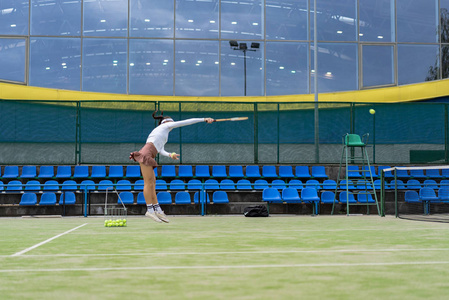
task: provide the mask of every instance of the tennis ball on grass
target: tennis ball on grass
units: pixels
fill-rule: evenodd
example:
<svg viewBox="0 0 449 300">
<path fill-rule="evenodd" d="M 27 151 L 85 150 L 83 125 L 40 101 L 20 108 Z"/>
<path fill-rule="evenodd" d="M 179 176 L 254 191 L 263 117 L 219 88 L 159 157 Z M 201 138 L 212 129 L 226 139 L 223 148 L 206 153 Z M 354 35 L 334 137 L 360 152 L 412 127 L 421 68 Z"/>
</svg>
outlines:
<svg viewBox="0 0 449 300">
<path fill-rule="evenodd" d="M 375 114 L 376 112 L 374 109 L 370 109 L 369 112 L 371 114 Z"/>
</svg>

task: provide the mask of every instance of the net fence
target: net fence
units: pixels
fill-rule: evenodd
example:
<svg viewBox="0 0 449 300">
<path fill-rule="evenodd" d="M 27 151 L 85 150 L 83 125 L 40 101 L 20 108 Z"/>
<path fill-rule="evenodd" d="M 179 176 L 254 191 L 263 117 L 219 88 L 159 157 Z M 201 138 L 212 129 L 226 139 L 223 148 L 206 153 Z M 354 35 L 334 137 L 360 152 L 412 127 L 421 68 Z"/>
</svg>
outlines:
<svg viewBox="0 0 449 300">
<path fill-rule="evenodd" d="M 318 106 L 319 118 L 315 120 L 314 103 L 272 103 L 200 102 L 127 101 L 36 101 L 0 100 L 0 160 L 3 165 L 12 164 L 127 164 L 129 153 L 142 148 L 148 135 L 156 125 L 150 114 L 157 108 L 177 120 L 198 117 L 225 118 L 246 116 L 248 121 L 199 124 L 173 130 L 166 146 L 167 151 L 181 153 L 181 163 L 188 164 L 290 164 L 339 163 L 342 144 L 342 136 L 347 133 L 364 134 L 369 132 L 370 140 L 369 156 L 374 164 L 384 164 L 395 165 L 428 163 L 439 164 L 448 163 L 448 114 L 447 103 L 410 103 L 396 104 L 334 103 L 320 102 Z M 174 164 L 172 160 L 160 156 L 160 164 Z M 318 125 L 318 143 L 315 142 L 315 121 Z M 370 114 L 368 109 L 375 109 L 376 114 Z"/>
<path fill-rule="evenodd" d="M 394 203 L 394 212 L 396 217 L 405 219 L 425 221 L 444 222 L 449 222 L 449 165 L 441 165 L 438 166 L 400 167 L 387 168 L 383 169 L 381 174 L 384 182 L 384 188 L 382 192 L 382 201 L 385 207 L 387 202 Z"/>
</svg>

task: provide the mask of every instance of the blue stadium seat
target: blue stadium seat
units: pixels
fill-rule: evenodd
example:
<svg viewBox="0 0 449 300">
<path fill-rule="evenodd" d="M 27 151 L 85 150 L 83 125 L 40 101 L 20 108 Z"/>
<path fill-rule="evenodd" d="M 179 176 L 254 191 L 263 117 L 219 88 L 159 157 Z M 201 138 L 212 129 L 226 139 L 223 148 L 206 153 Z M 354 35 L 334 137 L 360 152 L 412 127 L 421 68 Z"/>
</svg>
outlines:
<svg viewBox="0 0 449 300">
<path fill-rule="evenodd" d="M 204 184 L 205 190 L 216 190 L 220 189 L 218 181 L 214 179 L 207 179 Z"/>
<path fill-rule="evenodd" d="M 37 170 L 36 166 L 23 166 L 21 172 L 20 178 L 27 179 L 32 178 L 36 178 L 37 176 Z"/>
<path fill-rule="evenodd" d="M 139 192 L 137 198 L 137 203 L 138 205 L 142 205 L 142 204 L 146 205 L 146 204 L 143 192 Z"/>
<path fill-rule="evenodd" d="M 399 179 L 396 180 L 398 181 L 393 180 L 388 184 L 388 188 L 394 190 L 396 187 L 397 185 L 397 189 L 406 189 L 405 185 L 403 181 Z"/>
<path fill-rule="evenodd" d="M 325 190 L 335 190 L 337 186 L 336 181 L 331 179 L 328 179 L 323 181 L 322 188 Z"/>
<path fill-rule="evenodd" d="M 129 165 L 127 166 L 126 167 L 125 178 L 140 178 L 142 177 L 140 167 L 139 165 Z"/>
<path fill-rule="evenodd" d="M 52 192 L 46 192 L 44 193 L 43 193 L 40 199 L 39 205 L 56 205 L 57 200 L 56 199 L 56 194 Z"/>
<path fill-rule="evenodd" d="M 158 203 L 163 205 L 164 204 L 172 204 L 172 200 L 171 195 L 169 192 L 159 192 L 158 194 L 157 192 L 157 197 Z"/>
<path fill-rule="evenodd" d="M 24 193 L 21 197 L 21 199 L 19 203 L 19 205 L 36 205 L 37 203 L 37 195 L 34 193 Z"/>
<path fill-rule="evenodd" d="M 406 191 L 405 194 L 405 202 L 408 203 L 421 203 L 421 201 L 419 197 L 419 195 L 417 191 Z"/>
<path fill-rule="evenodd" d="M 237 190 L 252 190 L 251 182 L 249 180 L 245 179 L 241 179 L 237 181 L 237 185 L 236 186 Z"/>
<path fill-rule="evenodd" d="M 438 179 L 444 177 L 440 174 L 440 170 L 438 169 L 427 169 L 426 172 L 426 176 L 431 179 Z"/>
<path fill-rule="evenodd" d="M 442 169 L 441 172 L 442 177 L 445 179 L 449 179 L 449 169 Z"/>
<path fill-rule="evenodd" d="M 406 188 L 409 189 L 415 189 L 419 190 L 422 187 L 420 182 L 418 180 L 414 179 L 409 179 L 406 183 Z"/>
<path fill-rule="evenodd" d="M 286 183 L 284 181 L 279 179 L 276 179 L 271 182 L 271 187 L 275 188 L 279 190 L 284 190 L 282 189 L 286 188 Z"/>
<path fill-rule="evenodd" d="M 295 170 L 296 176 L 297 178 L 304 179 L 310 179 L 311 177 L 308 166 L 296 166 Z"/>
<path fill-rule="evenodd" d="M 54 166 L 40 166 L 39 171 L 38 179 L 39 178 L 53 178 L 54 176 Z"/>
<path fill-rule="evenodd" d="M 158 167 L 157 167 L 153 169 L 155 176 L 157 179 L 159 177 L 159 173 L 158 169 L 159 171 Z"/>
<path fill-rule="evenodd" d="M 99 182 L 98 191 L 104 191 L 108 190 L 109 191 L 113 191 L 114 187 L 114 186 L 111 180 L 105 179 L 104 179 Z"/>
<path fill-rule="evenodd" d="M 312 166 L 312 169 L 311 174 L 312 178 L 318 178 L 327 179 L 328 177 L 327 173 L 326 175 L 325 167 L 323 166 Z"/>
<path fill-rule="evenodd" d="M 440 187 L 448 187 L 449 189 L 449 180 L 445 179 L 444 179 L 440 181 L 439 184 Z"/>
<path fill-rule="evenodd" d="M 411 169 L 410 172 L 410 178 L 414 178 L 423 179 L 428 177 L 424 174 L 424 170 L 422 169 Z"/>
<path fill-rule="evenodd" d="M 364 171 L 365 177 L 368 178 L 370 177 L 370 173 L 369 170 L 371 170 L 371 174 L 373 178 L 378 178 L 379 176 L 376 172 L 375 168 L 376 167 L 372 166 L 371 165 L 369 169 L 368 166 L 363 166 L 362 171 Z"/>
<path fill-rule="evenodd" d="M 222 165 L 215 165 L 213 166 L 212 167 L 212 177 L 215 178 L 227 178 L 226 166 Z"/>
<path fill-rule="evenodd" d="M 358 194 L 357 197 L 357 201 L 360 203 L 375 203 L 375 200 L 373 199 L 371 194 Z"/>
<path fill-rule="evenodd" d="M 286 188 L 282 190 L 282 198 L 284 202 L 289 203 L 301 203 L 301 199 L 299 195 L 298 190 L 295 188 Z"/>
<path fill-rule="evenodd" d="M 426 179 L 428 180 L 424 180 L 423 185 L 423 187 L 428 187 L 433 189 L 437 189 L 439 188 L 437 182 L 435 180 L 431 179 Z"/>
<path fill-rule="evenodd" d="M 301 190 L 301 197 L 302 201 L 306 203 L 310 203 L 319 202 L 320 200 L 319 196 L 318 195 L 317 189 L 308 187 L 305 188 Z"/>
<path fill-rule="evenodd" d="M 116 190 L 119 191 L 119 190 L 124 191 L 130 191 L 132 189 L 130 180 L 125 179 L 121 179 L 123 180 L 118 180 L 116 184 Z"/>
<path fill-rule="evenodd" d="M 73 177 L 75 179 L 80 179 L 89 178 L 89 167 L 87 166 L 83 166 L 77 165 L 76 167 L 75 165 Z"/>
<path fill-rule="evenodd" d="M 175 179 L 170 182 L 170 190 L 185 190 L 186 187 L 184 181 L 183 181 L 179 179 Z"/>
<path fill-rule="evenodd" d="M 124 175 L 123 170 L 123 166 L 119 165 L 111 165 L 113 166 L 109 166 L 109 173 L 108 177 L 111 178 L 123 178 Z"/>
<path fill-rule="evenodd" d="M 181 192 L 177 192 L 175 196 L 175 204 L 191 204 L 191 200 L 190 195 L 188 192 L 183 191 Z"/>
<path fill-rule="evenodd" d="M 340 203 L 346 204 L 347 202 L 351 203 L 355 203 L 357 202 L 354 197 L 354 193 L 353 195 L 351 192 L 347 193 L 348 192 L 344 191 L 340 193 L 339 198 Z"/>
<path fill-rule="evenodd" d="M 374 179 L 374 186 L 376 190 L 380 190 L 381 188 L 381 181 L 380 179 L 376 179 L 375 181 Z"/>
<path fill-rule="evenodd" d="M 268 182 L 264 179 L 259 179 L 254 182 L 254 189 L 257 190 L 263 190 L 269 187 L 268 184 Z"/>
<path fill-rule="evenodd" d="M 4 184 L 1 180 L 0 183 L 0 191 L 4 191 Z"/>
<path fill-rule="evenodd" d="M 381 176 L 382 170 L 391 168 L 391 166 L 378 166 L 378 172 L 379 176 Z M 386 171 L 384 175 L 384 178 L 394 178 L 394 176 L 392 172 L 393 171 Z"/>
<path fill-rule="evenodd" d="M 277 178 L 279 177 L 276 170 L 276 166 L 263 166 L 262 169 L 262 177 L 265 178 Z"/>
<path fill-rule="evenodd" d="M 334 202 L 335 195 L 334 192 L 328 191 L 324 191 L 321 195 L 321 203 L 324 204 L 333 204 Z"/>
<path fill-rule="evenodd" d="M 232 165 L 230 166 L 229 167 L 229 177 L 232 178 L 244 178 L 243 167 L 240 165 Z"/>
<path fill-rule="evenodd" d="M 207 165 L 197 165 L 195 168 L 195 177 L 200 178 L 208 178 L 210 177 L 210 173 L 209 166 Z"/>
<path fill-rule="evenodd" d="M 279 177 L 284 179 L 288 179 L 293 178 L 295 177 L 293 173 L 293 169 L 292 166 L 279 166 Z"/>
<path fill-rule="evenodd" d="M 193 176 L 193 169 L 191 165 L 179 165 L 178 170 L 178 177 L 183 178 L 192 178 Z"/>
<path fill-rule="evenodd" d="M 136 180 L 134 184 L 135 184 L 134 186 L 134 190 L 139 191 L 143 191 L 144 187 L 144 180 L 142 179 L 138 179 L 140 180 Z"/>
<path fill-rule="evenodd" d="M 289 187 L 295 188 L 298 189 L 303 189 L 304 187 L 302 181 L 298 179 L 293 179 L 289 181 L 288 186 Z"/>
<path fill-rule="evenodd" d="M 440 201 L 436 195 L 434 188 L 424 187 L 420 189 L 419 194 L 419 198 L 423 201 L 438 202 Z"/>
<path fill-rule="evenodd" d="M 373 189 L 371 182 L 368 180 L 357 180 L 356 185 L 355 183 L 355 188 L 358 190 L 368 190 Z"/>
<path fill-rule="evenodd" d="M 317 191 L 321 189 L 320 186 L 320 184 L 318 180 L 312 179 L 310 179 L 306 181 L 305 186 L 307 188 L 313 187 L 313 188 L 317 189 Z"/>
<path fill-rule="evenodd" d="M 74 192 L 63 192 L 60 197 L 59 204 L 60 205 L 73 205 L 76 203 L 76 199 L 75 194 Z"/>
<path fill-rule="evenodd" d="M 168 188 L 166 181 L 162 179 L 156 179 L 156 185 L 155 189 L 158 190 L 167 190 Z"/>
<path fill-rule="evenodd" d="M 396 174 L 397 178 L 407 179 L 411 178 L 410 177 L 408 170 L 402 170 L 396 169 Z"/>
<path fill-rule="evenodd" d="M 106 166 L 102 165 L 97 165 L 99 166 L 92 166 L 91 174 L 91 178 L 106 178 Z"/>
<path fill-rule="evenodd" d="M 210 203 L 210 198 L 208 193 L 204 192 L 203 192 L 199 191 L 201 192 L 195 192 L 194 197 L 194 202 L 195 204 L 199 204 L 200 200 L 199 198 L 201 198 L 200 196 L 202 195 L 203 198 L 206 199 L 207 204 L 208 203 Z"/>
<path fill-rule="evenodd" d="M 277 189 L 273 188 L 265 188 L 262 193 L 262 200 L 266 202 L 273 203 L 282 203 L 283 201 L 280 193 Z"/>
<path fill-rule="evenodd" d="M 71 166 L 59 166 L 57 167 L 57 171 L 55 177 L 55 178 L 64 179 L 71 178 L 72 176 Z"/>
<path fill-rule="evenodd" d="M 443 187 L 438 190 L 438 197 L 441 202 L 448 202 L 449 200 L 449 187 Z"/>
<path fill-rule="evenodd" d="M 55 180 L 49 180 L 45 182 L 43 188 L 44 191 L 58 191 L 60 187 L 58 182 Z"/>
<path fill-rule="evenodd" d="M 202 184 L 200 180 L 196 179 L 192 179 L 188 181 L 187 185 L 187 189 L 190 190 L 201 190 L 202 188 Z"/>
<path fill-rule="evenodd" d="M 229 203 L 229 200 L 226 192 L 224 191 L 215 191 L 213 194 L 212 198 L 213 203 L 218 204 L 222 204 Z"/>
<path fill-rule="evenodd" d="M 95 182 L 92 180 L 84 180 L 80 183 L 79 188 L 82 191 L 84 191 L 86 187 L 87 189 L 87 191 L 91 191 L 96 190 Z"/>
<path fill-rule="evenodd" d="M 250 166 L 246 166 L 246 171 L 245 176 L 248 178 L 259 178 L 261 177 L 260 170 L 258 165 L 248 165 Z"/>
<path fill-rule="evenodd" d="M 230 179 L 223 179 L 220 183 L 220 189 L 223 190 L 235 190 L 236 188 L 234 181 Z"/>
<path fill-rule="evenodd" d="M 349 165 L 347 170 L 348 172 L 348 178 L 360 178 L 363 176 L 360 174 L 360 170 L 358 166 L 350 165 Z"/>
<path fill-rule="evenodd" d="M 74 191 L 78 190 L 78 186 L 76 182 L 77 181 L 71 180 L 67 180 L 63 182 L 61 186 L 61 190 L 66 191 Z"/>
<path fill-rule="evenodd" d="M 346 180 L 341 180 L 339 184 L 339 189 L 344 190 L 346 189 Z M 355 188 L 354 184 L 352 180 L 348 180 L 348 189 L 355 189 Z"/>
<path fill-rule="evenodd" d="M 120 192 L 117 200 L 117 204 L 121 204 L 120 200 L 120 198 L 124 205 L 127 205 L 134 204 L 134 197 L 132 193 L 127 191 L 123 192 Z"/>
<path fill-rule="evenodd" d="M 40 191 L 41 189 L 40 182 L 36 180 L 30 180 L 26 182 L 25 187 L 25 191 Z"/>
<path fill-rule="evenodd" d="M 4 171 L 3 178 L 8 179 L 14 178 L 18 178 L 19 176 L 19 170 L 18 166 L 5 166 Z"/>
<path fill-rule="evenodd" d="M 23 185 L 20 181 L 16 180 L 13 180 L 7 183 L 6 191 L 15 192 L 24 190 L 23 189 Z"/>
</svg>

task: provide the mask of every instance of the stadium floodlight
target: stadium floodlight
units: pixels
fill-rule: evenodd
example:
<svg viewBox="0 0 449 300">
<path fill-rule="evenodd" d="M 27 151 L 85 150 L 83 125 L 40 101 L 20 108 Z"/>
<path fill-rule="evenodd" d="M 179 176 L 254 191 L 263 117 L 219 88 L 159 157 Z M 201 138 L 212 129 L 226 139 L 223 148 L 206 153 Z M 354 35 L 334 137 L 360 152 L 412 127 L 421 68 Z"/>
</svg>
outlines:
<svg viewBox="0 0 449 300">
<path fill-rule="evenodd" d="M 234 40 L 230 40 L 229 42 L 230 46 L 233 50 L 239 50 L 243 52 L 244 56 L 244 96 L 248 95 L 247 94 L 247 81 L 246 62 L 246 52 L 249 51 L 255 51 L 260 48 L 260 44 L 255 42 L 251 43 L 251 47 L 249 50 L 247 43 L 242 42 L 240 43 Z"/>
<path fill-rule="evenodd" d="M 233 47 L 238 47 L 238 42 L 234 40 L 230 40 L 232 41 L 229 41 L 230 46 Z"/>
<path fill-rule="evenodd" d="M 257 43 L 253 42 L 252 44 L 251 42 L 251 48 L 255 49 L 259 49 L 260 45 L 261 44 Z"/>
</svg>

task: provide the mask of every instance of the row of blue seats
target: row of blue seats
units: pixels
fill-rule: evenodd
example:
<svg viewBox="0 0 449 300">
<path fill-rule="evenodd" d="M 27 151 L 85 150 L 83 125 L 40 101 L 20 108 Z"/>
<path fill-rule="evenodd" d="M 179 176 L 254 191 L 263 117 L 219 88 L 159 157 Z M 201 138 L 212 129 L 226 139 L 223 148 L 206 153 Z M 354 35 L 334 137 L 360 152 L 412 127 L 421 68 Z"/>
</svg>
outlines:
<svg viewBox="0 0 449 300">
<path fill-rule="evenodd" d="M 449 187 L 445 187 L 439 188 L 436 192 L 434 188 L 425 187 L 418 190 L 420 191 L 411 190 L 405 191 L 405 202 L 410 203 L 421 203 L 424 201 L 428 201 L 432 203 L 449 203 Z"/>
<path fill-rule="evenodd" d="M 296 166 L 294 170 L 292 166 L 279 166 L 279 174 L 275 166 L 262 166 L 262 170 L 258 165 L 250 165 L 245 167 L 238 165 L 229 166 L 229 168 L 223 165 L 216 165 L 212 166 L 212 172 L 209 165 L 199 165 L 194 167 L 191 165 L 179 165 L 177 169 L 175 165 L 163 165 L 160 174 L 157 167 L 155 170 L 156 176 L 160 178 L 260 178 L 306 178 L 328 179 L 324 166 L 313 166 L 310 173 L 309 166 Z M 3 176 L 0 169 L 0 178 L 9 179 L 13 179 L 22 178 L 26 179 L 45 178 L 57 178 L 66 179 L 70 178 L 74 179 L 79 178 L 141 178 L 140 166 L 136 165 L 123 166 L 113 165 L 107 168 L 105 166 L 92 166 L 90 172 L 88 166 L 75 166 L 72 174 L 72 166 L 58 166 L 55 173 L 54 166 L 41 166 L 38 171 L 36 166 L 23 166 L 19 175 L 19 166 L 5 166 Z"/>
<path fill-rule="evenodd" d="M 409 170 L 396 170 L 396 174 L 397 178 L 406 179 L 412 178 L 413 179 L 434 179 L 449 178 L 449 169 L 442 169 L 440 174 L 440 169 L 427 169 L 425 170 L 421 169 L 413 169 Z M 385 178 L 394 178 L 394 173 L 391 171 L 385 171 Z M 391 168 L 390 166 L 379 166 L 378 169 L 380 175 L 381 170 Z"/>
<path fill-rule="evenodd" d="M 423 187 L 429 187 L 434 189 L 438 189 L 439 187 L 448 186 L 449 188 L 449 180 L 447 179 L 440 180 L 439 182 L 433 179 L 427 179 L 422 182 L 422 183 L 418 180 L 414 179 L 410 179 L 405 182 L 400 179 L 390 181 L 387 186 L 388 189 L 395 189 L 396 185 L 398 189 L 419 189 Z"/>
<path fill-rule="evenodd" d="M 74 205 L 76 202 L 76 198 L 74 192 L 65 192 L 60 195 L 59 201 L 58 203 L 56 193 L 52 192 L 45 192 L 40 196 L 39 205 Z M 38 205 L 38 195 L 35 193 L 27 192 L 22 195 L 19 205 Z M 174 202 L 176 204 L 192 204 L 191 195 L 186 191 L 176 192 Z M 228 194 L 224 191 L 215 191 L 212 195 L 212 202 L 215 204 L 222 204 L 229 203 Z M 134 198 L 134 194 L 130 192 L 120 192 L 118 197 L 121 197 L 117 200 L 117 204 L 124 203 L 122 204 L 128 205 L 135 204 Z M 159 204 L 168 205 L 173 203 L 171 192 L 160 192 L 156 194 Z M 139 192 L 137 195 L 137 199 L 136 204 L 146 204 L 143 192 Z M 199 204 L 199 192 L 196 192 L 193 197 L 193 204 Z M 208 203 L 210 203 L 210 197 L 206 192 L 205 198 Z"/>
<path fill-rule="evenodd" d="M 334 203 L 335 193 L 331 191 L 324 191 L 320 196 L 317 190 L 313 188 L 306 188 L 301 191 L 300 195 L 297 189 L 291 188 L 286 188 L 279 192 L 279 190 L 274 188 L 268 188 L 263 191 L 262 199 L 266 202 L 273 203 L 315 203 L 330 204 Z M 375 201 L 372 197 L 372 194 L 367 193 L 363 193 L 357 194 L 357 200 L 353 193 L 343 191 L 339 193 L 339 196 L 335 200 L 341 203 L 346 203 L 348 198 L 348 203 L 375 203 Z"/>
</svg>

